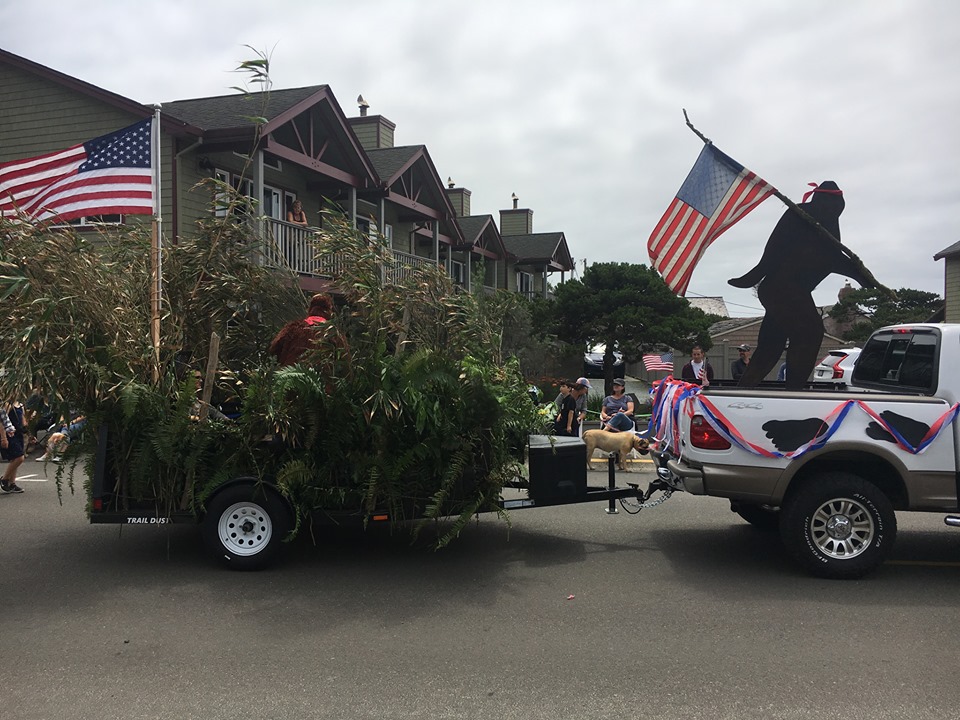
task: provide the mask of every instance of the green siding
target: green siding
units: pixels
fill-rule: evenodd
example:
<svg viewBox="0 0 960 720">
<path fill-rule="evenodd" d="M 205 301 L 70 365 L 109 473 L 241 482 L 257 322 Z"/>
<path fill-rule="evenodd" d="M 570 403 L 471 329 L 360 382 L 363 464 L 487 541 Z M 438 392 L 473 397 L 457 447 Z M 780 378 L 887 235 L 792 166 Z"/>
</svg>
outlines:
<svg viewBox="0 0 960 720">
<path fill-rule="evenodd" d="M 500 210 L 500 231 L 502 236 L 521 235 L 531 234 L 533 231 L 533 211 L 528 209 L 519 209 L 515 210 Z"/>
<path fill-rule="evenodd" d="M 0 162 L 31 157 L 64 149 L 133 124 L 144 117 L 120 110 L 106 103 L 38 76 L 0 63 Z M 166 160 L 162 167 L 162 212 L 166 224 L 172 216 L 172 198 L 170 193 L 172 178 L 170 162 Z M 170 137 L 164 134 L 161 138 L 161 157 L 165 159 L 172 157 Z M 135 220 L 146 223 L 149 219 L 144 216 Z M 168 235 L 171 229 L 165 225 L 164 232 Z"/>
<path fill-rule="evenodd" d="M 945 257 L 945 283 L 944 287 L 945 313 L 944 322 L 960 322 L 960 256 Z"/>
</svg>

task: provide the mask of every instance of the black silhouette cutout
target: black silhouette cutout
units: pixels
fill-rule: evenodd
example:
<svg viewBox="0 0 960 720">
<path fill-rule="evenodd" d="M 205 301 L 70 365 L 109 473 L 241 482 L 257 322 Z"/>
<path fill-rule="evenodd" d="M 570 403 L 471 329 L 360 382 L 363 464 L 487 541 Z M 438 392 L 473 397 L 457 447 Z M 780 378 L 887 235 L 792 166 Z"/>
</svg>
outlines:
<svg viewBox="0 0 960 720">
<path fill-rule="evenodd" d="M 930 425 L 888 410 L 880 412 L 880 417 L 900 434 L 912 447 L 916 448 L 930 430 Z M 872 421 L 867 426 L 866 433 L 870 438 L 893 443 L 897 442 L 893 435 L 876 421 Z"/>
<path fill-rule="evenodd" d="M 792 452 L 804 444 L 825 433 L 828 429 L 826 424 L 821 418 L 810 418 L 801 420 L 774 420 L 764 423 L 762 427 L 767 437 L 771 439 L 775 447 L 782 452 Z"/>
<path fill-rule="evenodd" d="M 825 236 L 793 209 L 788 209 L 781 218 L 769 238 L 759 263 L 745 275 L 728 281 L 731 285 L 743 288 L 758 286 L 758 297 L 766 311 L 758 337 L 758 345 L 749 365 L 739 382 L 739 386 L 754 387 L 774 368 L 789 340 L 786 359 L 788 368 L 786 383 L 788 389 L 803 388 L 816 363 L 824 331 L 822 319 L 812 297 L 812 292 L 827 275 L 835 273 L 849 277 L 864 287 L 876 286 L 842 248 Z M 798 206 L 839 240 L 839 217 L 845 205 L 841 192 L 835 182 L 825 181 L 816 188 L 810 201 Z"/>
</svg>

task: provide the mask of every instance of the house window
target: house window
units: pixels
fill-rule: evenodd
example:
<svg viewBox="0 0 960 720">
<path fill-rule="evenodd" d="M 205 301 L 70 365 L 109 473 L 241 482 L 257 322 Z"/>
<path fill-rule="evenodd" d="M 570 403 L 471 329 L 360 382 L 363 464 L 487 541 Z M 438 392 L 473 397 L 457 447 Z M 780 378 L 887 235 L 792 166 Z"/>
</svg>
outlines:
<svg viewBox="0 0 960 720">
<path fill-rule="evenodd" d="M 454 281 L 455 282 L 461 285 L 465 285 L 466 281 L 465 263 L 458 261 L 451 261 L 451 276 Z"/>
<path fill-rule="evenodd" d="M 533 277 L 532 273 L 518 271 L 516 274 L 517 291 L 529 297 L 533 297 Z"/>
<path fill-rule="evenodd" d="M 229 199 L 229 195 L 224 188 L 230 185 L 231 177 L 229 172 L 219 169 L 215 169 L 214 176 L 217 183 L 217 189 L 215 190 L 214 205 L 214 212 L 216 217 L 225 217 L 228 211 Z"/>
<path fill-rule="evenodd" d="M 285 219 L 285 212 L 283 204 L 283 192 L 275 188 L 268 186 L 264 186 L 263 193 L 263 204 L 261 210 L 264 216 L 275 219 Z"/>
<path fill-rule="evenodd" d="M 388 246 L 392 247 L 393 235 L 393 226 L 390 224 L 385 224 L 384 229 L 383 236 Z"/>
<path fill-rule="evenodd" d="M 67 221 L 53 225 L 53 227 L 65 227 L 69 226 L 76 227 L 87 227 L 106 224 L 115 225 L 121 225 L 124 221 L 124 215 L 103 215 L 87 216 Z"/>
</svg>

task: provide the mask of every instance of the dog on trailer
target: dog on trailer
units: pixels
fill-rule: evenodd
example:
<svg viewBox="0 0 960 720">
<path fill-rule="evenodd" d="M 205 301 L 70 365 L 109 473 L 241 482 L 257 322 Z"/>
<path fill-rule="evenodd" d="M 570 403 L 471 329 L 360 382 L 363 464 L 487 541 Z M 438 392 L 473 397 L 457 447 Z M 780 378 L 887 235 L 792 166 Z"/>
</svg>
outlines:
<svg viewBox="0 0 960 720">
<path fill-rule="evenodd" d="M 618 455 L 617 464 L 620 470 L 630 472 L 625 461 L 631 450 L 635 450 L 642 454 L 648 454 L 649 442 L 632 432 L 622 432 L 614 433 L 601 430 L 588 430 L 583 433 L 583 440 L 586 446 L 586 454 L 587 468 L 591 469 L 590 461 L 596 448 L 608 453 L 616 452 Z"/>
</svg>

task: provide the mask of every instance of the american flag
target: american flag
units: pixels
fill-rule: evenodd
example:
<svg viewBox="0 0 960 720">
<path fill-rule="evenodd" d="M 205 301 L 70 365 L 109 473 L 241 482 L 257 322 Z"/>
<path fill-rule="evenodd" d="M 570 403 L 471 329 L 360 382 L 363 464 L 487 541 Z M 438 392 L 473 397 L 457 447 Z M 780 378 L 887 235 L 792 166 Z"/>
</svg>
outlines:
<svg viewBox="0 0 960 720">
<path fill-rule="evenodd" d="M 151 147 L 152 117 L 131 126 L 58 152 L 0 164 L 0 216 L 11 219 L 24 218 L 36 222 L 48 220 L 66 221 L 86 216 L 116 214 L 153 214 Z"/>
<path fill-rule="evenodd" d="M 777 189 L 746 169 L 710 144 L 705 144 L 693 168 L 648 240 L 648 252 L 654 268 L 658 271 L 672 291 L 681 296 L 685 294 L 694 268 L 710 244 L 725 231 L 745 216 Z"/>
<path fill-rule="evenodd" d="M 644 366 L 647 371 L 664 371 L 673 372 L 673 356 L 672 352 L 668 352 L 661 355 L 653 354 L 643 355 L 642 359 Z"/>
</svg>

